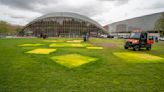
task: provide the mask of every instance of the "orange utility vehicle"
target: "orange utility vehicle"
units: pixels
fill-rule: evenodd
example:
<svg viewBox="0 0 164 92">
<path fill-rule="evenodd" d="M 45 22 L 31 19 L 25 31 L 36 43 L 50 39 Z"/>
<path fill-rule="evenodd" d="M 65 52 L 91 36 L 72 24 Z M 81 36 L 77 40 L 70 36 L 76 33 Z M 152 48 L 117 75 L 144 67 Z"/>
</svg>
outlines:
<svg viewBox="0 0 164 92">
<path fill-rule="evenodd" d="M 127 39 L 127 41 L 125 43 L 124 47 L 125 49 L 132 48 L 133 48 L 134 51 L 138 51 L 142 48 L 146 48 L 147 50 L 151 50 L 152 44 L 154 43 L 153 38 L 153 36 L 149 36 L 148 33 L 149 32 L 143 32 L 140 30 L 137 30 L 133 31 L 130 35 L 129 39 Z"/>
</svg>

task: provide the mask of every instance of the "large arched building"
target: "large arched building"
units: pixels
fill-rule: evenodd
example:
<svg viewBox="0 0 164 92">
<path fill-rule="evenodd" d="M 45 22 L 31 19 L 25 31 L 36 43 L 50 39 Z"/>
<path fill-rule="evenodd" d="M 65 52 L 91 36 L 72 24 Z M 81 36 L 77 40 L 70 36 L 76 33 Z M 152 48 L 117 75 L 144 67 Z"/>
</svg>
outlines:
<svg viewBox="0 0 164 92">
<path fill-rule="evenodd" d="M 95 36 L 96 37 L 100 35 L 101 34 L 106 34 L 107 32 L 100 24 L 93 20 L 85 16 L 74 13 L 66 12 L 54 12 L 56 13 L 52 13 L 44 15 L 36 19 L 29 23 L 23 28 L 23 33 L 24 31 L 25 35 L 38 36 L 41 34 L 46 34 L 50 37 L 83 37 L 81 36 L 85 33 L 87 33 L 91 36 Z"/>
</svg>

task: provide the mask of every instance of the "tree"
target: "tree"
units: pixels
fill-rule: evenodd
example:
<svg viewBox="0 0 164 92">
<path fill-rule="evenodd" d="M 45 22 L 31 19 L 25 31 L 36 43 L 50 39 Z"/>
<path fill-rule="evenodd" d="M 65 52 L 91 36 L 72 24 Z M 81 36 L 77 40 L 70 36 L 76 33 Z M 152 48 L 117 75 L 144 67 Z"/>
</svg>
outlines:
<svg viewBox="0 0 164 92">
<path fill-rule="evenodd" d="M 23 28 L 19 28 L 17 32 L 17 35 L 21 36 L 25 36 L 23 35 L 25 34 L 23 30 L 20 30 Z"/>
<path fill-rule="evenodd" d="M 14 35 L 18 34 L 21 30 L 22 27 L 21 26 L 13 25 L 10 24 L 4 21 L 0 21 L 0 35 Z"/>
<path fill-rule="evenodd" d="M 9 32 L 10 30 L 7 23 L 8 22 L 0 21 L 0 32 L 1 34 L 5 34 Z"/>
<path fill-rule="evenodd" d="M 159 31 L 162 37 L 163 35 L 164 37 L 164 12 L 162 15 L 157 21 L 155 25 L 155 30 Z"/>
</svg>

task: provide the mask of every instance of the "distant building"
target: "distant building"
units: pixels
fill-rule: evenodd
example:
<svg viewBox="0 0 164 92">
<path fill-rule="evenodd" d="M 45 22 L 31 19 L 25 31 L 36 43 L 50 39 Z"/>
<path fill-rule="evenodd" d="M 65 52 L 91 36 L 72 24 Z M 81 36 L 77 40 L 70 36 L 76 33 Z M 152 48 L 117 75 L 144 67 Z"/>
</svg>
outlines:
<svg viewBox="0 0 164 92">
<path fill-rule="evenodd" d="M 109 30 L 109 26 L 107 25 L 102 28 L 106 29 L 107 32 Z"/>
<path fill-rule="evenodd" d="M 93 20 L 85 16 L 74 13 L 68 12 L 54 12 L 56 13 L 52 13 L 41 16 L 42 17 L 37 18 L 26 25 L 23 29 L 23 33 L 25 33 L 25 35 L 36 36 L 40 36 L 38 35 L 44 34 L 48 35 L 50 37 L 81 37 L 86 33 L 90 35 L 91 36 L 97 37 L 102 34 L 107 33 L 107 32 L 100 24 Z"/>
<path fill-rule="evenodd" d="M 117 35 L 127 35 L 132 31 L 138 29 L 144 31 L 146 31 L 152 33 L 156 35 L 160 35 L 157 33 L 159 32 L 154 29 L 155 28 L 155 24 L 159 18 L 160 18 L 163 12 L 160 13 L 157 13 L 149 15 L 138 17 L 134 18 L 121 21 L 117 22 L 107 25 L 108 27 L 108 31 L 110 34 Z"/>
</svg>

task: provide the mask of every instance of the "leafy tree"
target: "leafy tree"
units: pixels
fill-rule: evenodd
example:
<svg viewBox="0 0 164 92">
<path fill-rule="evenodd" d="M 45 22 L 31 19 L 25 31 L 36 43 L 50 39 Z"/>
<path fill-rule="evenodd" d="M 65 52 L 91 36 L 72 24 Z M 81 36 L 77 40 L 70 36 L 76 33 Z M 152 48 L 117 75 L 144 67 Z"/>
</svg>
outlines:
<svg viewBox="0 0 164 92">
<path fill-rule="evenodd" d="M 17 34 L 20 36 L 24 36 L 24 31 L 21 31 Z"/>
<path fill-rule="evenodd" d="M 22 27 L 20 26 L 15 26 L 8 23 L 4 21 L 0 21 L 0 35 L 14 35 L 18 34 L 21 30 Z"/>
<path fill-rule="evenodd" d="M 9 27 L 7 22 L 1 21 L 0 22 L 0 33 L 2 34 L 6 34 L 10 31 L 10 27 Z"/>
<path fill-rule="evenodd" d="M 159 18 L 161 19 L 158 19 L 155 25 L 155 30 L 159 31 L 162 37 L 163 35 L 164 37 L 164 12 L 161 17 Z"/>
</svg>

